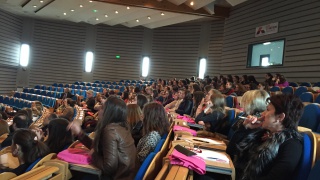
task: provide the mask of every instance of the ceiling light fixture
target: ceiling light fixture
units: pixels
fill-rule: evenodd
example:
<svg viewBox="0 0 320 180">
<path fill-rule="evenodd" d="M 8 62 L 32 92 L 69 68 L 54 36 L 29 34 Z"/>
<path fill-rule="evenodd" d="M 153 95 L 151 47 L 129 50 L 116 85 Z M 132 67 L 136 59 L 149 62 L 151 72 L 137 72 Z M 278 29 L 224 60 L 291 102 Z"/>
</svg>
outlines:
<svg viewBox="0 0 320 180">
<path fill-rule="evenodd" d="M 150 15 L 149 17 L 148 15 L 148 19 L 151 19 Z"/>
<path fill-rule="evenodd" d="M 190 5 L 193 6 L 194 4 L 193 0 L 192 2 L 191 0 Z"/>
<path fill-rule="evenodd" d="M 91 3 L 94 1 L 89 1 Z"/>
<path fill-rule="evenodd" d="M 80 5 L 80 8 L 84 7 L 82 6 L 84 5 Z"/>
<path fill-rule="evenodd" d="M 40 3 L 41 3 L 45 2 L 41 0 Z"/>
<path fill-rule="evenodd" d="M 62 13 L 65 15 L 67 15 L 67 13 Z"/>
<path fill-rule="evenodd" d="M 69 11 L 74 12 L 74 9 L 72 9 Z"/>
<path fill-rule="evenodd" d="M 161 14 L 163 17 L 165 15 L 162 11 Z"/>
<path fill-rule="evenodd" d="M 33 7 L 36 8 L 38 6 L 34 5 Z"/>
<path fill-rule="evenodd" d="M 117 14 L 120 12 L 116 11 L 114 12 Z"/>
<path fill-rule="evenodd" d="M 129 10 L 130 8 L 128 5 L 127 9 Z"/>
<path fill-rule="evenodd" d="M 108 17 L 108 15 L 105 15 L 105 17 Z"/>
<path fill-rule="evenodd" d="M 139 22 L 138 18 L 137 20 L 136 18 L 136 22 Z"/>
<path fill-rule="evenodd" d="M 98 17 L 97 19 L 96 17 L 96 21 L 99 21 Z"/>
</svg>

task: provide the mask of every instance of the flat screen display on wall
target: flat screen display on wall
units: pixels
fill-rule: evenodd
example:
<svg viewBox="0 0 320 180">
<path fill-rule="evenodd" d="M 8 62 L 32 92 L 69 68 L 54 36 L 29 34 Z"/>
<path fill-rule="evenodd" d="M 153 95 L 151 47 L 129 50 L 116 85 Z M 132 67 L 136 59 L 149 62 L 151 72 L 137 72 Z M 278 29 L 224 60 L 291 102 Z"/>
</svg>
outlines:
<svg viewBox="0 0 320 180">
<path fill-rule="evenodd" d="M 250 44 L 248 48 L 247 68 L 248 67 L 259 67 L 278 66 L 282 66 L 283 64 L 284 53 L 285 43 L 285 39 L 281 39 L 281 40 L 268 41 L 260 43 L 254 44 Z"/>
</svg>

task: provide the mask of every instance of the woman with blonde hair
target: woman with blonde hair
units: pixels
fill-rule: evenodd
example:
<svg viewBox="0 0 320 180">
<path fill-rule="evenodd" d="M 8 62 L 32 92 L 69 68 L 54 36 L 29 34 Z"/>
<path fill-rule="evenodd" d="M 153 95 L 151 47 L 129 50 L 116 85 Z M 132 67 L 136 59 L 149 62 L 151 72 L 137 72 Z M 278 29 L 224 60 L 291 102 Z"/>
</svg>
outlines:
<svg viewBox="0 0 320 180">
<path fill-rule="evenodd" d="M 266 101 L 268 97 L 269 99 L 269 95 L 266 91 L 262 90 L 250 90 L 252 91 L 247 91 L 242 97 L 241 101 L 240 102 L 240 106 L 244 109 L 243 113 L 240 113 L 237 118 L 236 123 L 233 124 L 232 127 L 231 131 L 235 133 L 233 135 L 227 147 L 227 148 L 226 152 L 233 158 L 238 152 L 236 146 L 237 148 L 237 142 L 240 142 L 246 135 L 251 133 L 251 131 L 250 130 L 246 131 L 242 131 L 244 119 L 249 118 L 256 117 L 260 117 L 262 112 L 266 110 L 267 106 Z"/>
<path fill-rule="evenodd" d="M 195 118 L 195 121 L 199 124 L 209 126 L 209 131 L 215 133 L 213 132 L 225 133 L 227 125 L 227 121 L 224 120 L 225 114 L 225 99 L 223 95 L 221 94 L 213 94 L 210 99 L 207 103 L 207 107 Z"/>
<path fill-rule="evenodd" d="M 131 132 L 132 136 L 135 141 L 135 146 L 138 143 L 141 137 L 141 131 L 143 126 L 142 117 L 142 112 L 139 106 L 140 105 L 134 104 L 128 104 L 127 107 L 127 115 L 128 125 Z"/>
</svg>

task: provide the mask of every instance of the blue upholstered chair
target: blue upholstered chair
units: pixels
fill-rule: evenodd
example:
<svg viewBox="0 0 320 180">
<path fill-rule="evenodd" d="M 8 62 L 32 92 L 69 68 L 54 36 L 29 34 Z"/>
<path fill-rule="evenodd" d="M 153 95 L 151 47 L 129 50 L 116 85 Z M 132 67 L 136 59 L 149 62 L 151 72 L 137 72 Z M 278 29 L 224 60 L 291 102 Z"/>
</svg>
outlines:
<svg viewBox="0 0 320 180">
<path fill-rule="evenodd" d="M 289 86 L 284 88 L 283 87 L 282 92 L 284 94 L 293 94 L 294 92 L 293 87 Z"/>
<path fill-rule="evenodd" d="M 36 89 L 40 89 L 40 85 L 37 85 L 33 88 Z"/>
<path fill-rule="evenodd" d="M 313 94 L 310 92 L 306 92 L 302 93 L 299 97 L 300 98 L 302 102 L 313 103 Z"/>
<path fill-rule="evenodd" d="M 160 139 L 160 140 L 157 144 L 153 152 L 158 153 L 162 147 L 165 141 L 165 139 Z"/>
<path fill-rule="evenodd" d="M 289 82 L 289 86 L 296 87 L 300 86 L 297 84 L 299 83 L 294 82 Z"/>
<path fill-rule="evenodd" d="M 310 82 L 303 82 L 299 84 L 301 85 L 299 86 L 303 86 L 310 87 L 312 86 Z"/>
<path fill-rule="evenodd" d="M 318 95 L 314 101 L 314 103 L 316 103 L 320 104 L 320 95 Z"/>
<path fill-rule="evenodd" d="M 146 157 L 146 158 L 143 162 L 138 171 L 134 179 L 135 180 L 142 180 L 144 176 L 145 173 L 154 157 L 155 157 L 156 153 L 152 152 Z"/>
<path fill-rule="evenodd" d="M 307 92 L 308 92 L 307 88 L 303 86 L 301 86 L 295 90 L 294 95 L 296 95 L 298 98 L 302 93 Z"/>
<path fill-rule="evenodd" d="M 302 155 L 300 159 L 300 161 L 294 176 L 295 177 L 294 180 L 306 180 L 315 162 L 316 151 L 316 147 L 317 141 L 313 133 L 309 131 L 310 132 L 306 132 L 302 133 L 303 137 L 303 150 Z"/>
<path fill-rule="evenodd" d="M 299 126 L 305 127 L 310 129 L 315 132 L 317 129 L 319 125 L 320 119 L 320 107 L 316 104 L 309 104 L 304 107 L 304 111 L 301 118 L 299 122 Z"/>
<path fill-rule="evenodd" d="M 320 87 L 320 82 L 316 82 L 314 85 L 314 87 Z"/>
<path fill-rule="evenodd" d="M 277 86 L 273 86 L 270 90 L 271 92 L 275 92 L 280 91 L 280 87 Z"/>
<path fill-rule="evenodd" d="M 231 108 L 235 107 L 234 106 L 234 96 L 228 96 L 225 98 L 226 102 L 226 106 L 230 107 Z"/>
</svg>

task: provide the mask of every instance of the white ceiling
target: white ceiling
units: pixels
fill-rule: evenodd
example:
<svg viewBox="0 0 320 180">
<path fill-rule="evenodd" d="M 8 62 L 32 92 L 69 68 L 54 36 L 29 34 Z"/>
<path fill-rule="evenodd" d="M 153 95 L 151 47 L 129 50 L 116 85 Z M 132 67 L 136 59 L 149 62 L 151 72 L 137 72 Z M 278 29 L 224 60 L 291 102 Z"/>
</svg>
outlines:
<svg viewBox="0 0 320 180">
<path fill-rule="evenodd" d="M 88 23 L 94 25 L 99 24 L 116 25 L 120 24 L 128 27 L 143 26 L 151 29 L 160 27 L 194 20 L 209 19 L 215 19 L 213 6 L 216 5 L 227 7 L 234 6 L 247 0 L 149 0 L 150 1 L 157 1 L 160 3 L 167 1 L 175 6 L 180 6 L 184 4 L 190 7 L 190 9 L 197 10 L 204 8 L 212 17 L 197 15 L 193 14 L 179 13 L 172 11 L 171 12 L 148 8 L 128 6 L 87 0 L 0 0 L 0 9 L 23 16 L 38 18 L 60 20 L 64 20 L 78 23 L 81 22 Z M 194 5 L 190 5 L 192 1 Z"/>
</svg>

